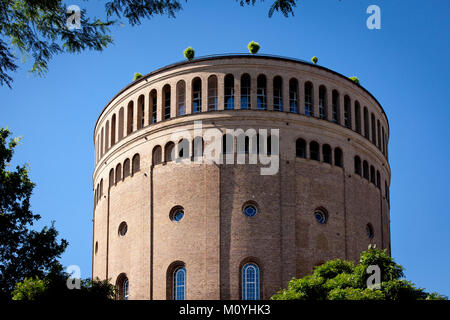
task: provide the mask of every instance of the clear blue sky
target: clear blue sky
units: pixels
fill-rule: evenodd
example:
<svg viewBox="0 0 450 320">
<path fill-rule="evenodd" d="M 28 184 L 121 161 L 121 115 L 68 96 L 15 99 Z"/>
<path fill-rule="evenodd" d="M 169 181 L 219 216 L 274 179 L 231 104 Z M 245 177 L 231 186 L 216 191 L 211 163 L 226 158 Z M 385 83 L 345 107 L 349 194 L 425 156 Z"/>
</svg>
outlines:
<svg viewBox="0 0 450 320">
<path fill-rule="evenodd" d="M 15 163 L 30 163 L 31 179 L 37 184 L 32 199 L 33 210 L 43 217 L 37 226 L 41 227 L 54 219 L 61 236 L 71 242 L 62 260 L 64 265 L 80 265 L 83 277 L 91 276 L 92 215 L 93 207 L 92 176 L 94 161 L 93 130 L 98 115 L 109 100 L 132 80 L 134 72 L 147 73 L 157 68 L 183 59 L 183 50 L 188 46 L 194 47 L 197 55 L 247 52 L 247 43 L 253 39 L 261 44 L 261 53 L 283 55 L 307 60 L 316 55 L 320 64 L 348 76 L 357 75 L 362 83 L 383 105 L 390 122 L 390 163 L 392 171 L 391 198 L 391 233 L 393 257 L 406 268 L 406 278 L 429 290 L 450 295 L 450 197 L 449 192 L 450 124 L 450 2 L 446 0 L 416 1 L 300 0 L 294 17 L 285 18 L 279 14 L 269 19 L 267 13 L 270 0 L 252 7 L 241 8 L 234 0 L 210 1 L 189 0 L 176 19 L 157 17 L 137 27 L 112 27 L 115 44 L 101 53 L 87 52 L 77 55 L 60 55 L 51 60 L 48 73 L 44 79 L 27 74 L 27 62 L 14 76 L 13 89 L 0 88 L 0 127 L 8 125 L 15 135 L 23 135 L 23 140 L 15 155 Z M 372 3 L 381 7 L 382 30 L 367 30 L 366 25 L 366 9 Z M 92 15 L 103 16 L 102 6 L 79 0 L 70 2 L 88 10 Z"/>
</svg>

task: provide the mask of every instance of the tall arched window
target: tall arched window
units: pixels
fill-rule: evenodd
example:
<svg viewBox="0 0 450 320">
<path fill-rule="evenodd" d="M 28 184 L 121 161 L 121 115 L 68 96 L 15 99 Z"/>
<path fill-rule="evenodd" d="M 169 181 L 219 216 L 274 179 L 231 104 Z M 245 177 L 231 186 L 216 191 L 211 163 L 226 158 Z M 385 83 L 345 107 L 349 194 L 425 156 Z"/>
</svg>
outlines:
<svg viewBox="0 0 450 320">
<path fill-rule="evenodd" d="M 265 75 L 259 75 L 257 79 L 257 109 L 260 110 L 266 110 L 267 108 L 266 86 L 266 79 Z"/>
<path fill-rule="evenodd" d="M 137 124 L 137 129 L 140 129 L 144 127 L 145 125 L 145 112 L 144 95 L 140 95 L 138 99 L 138 103 L 137 118 L 138 119 Z"/>
<path fill-rule="evenodd" d="M 369 180 L 369 166 L 367 161 L 365 159 L 363 162 L 363 177 L 367 180 Z"/>
<path fill-rule="evenodd" d="M 311 141 L 309 147 L 310 145 L 310 159 L 320 161 L 320 147 L 318 143 L 314 141 Z"/>
<path fill-rule="evenodd" d="M 124 162 L 123 169 L 124 173 L 123 171 L 123 177 L 124 179 L 128 177 L 129 175 L 130 177 L 130 160 L 128 159 L 127 158 Z"/>
<path fill-rule="evenodd" d="M 183 267 L 179 267 L 174 271 L 173 278 L 173 294 L 174 292 L 173 299 L 176 300 L 185 300 L 186 298 L 186 269 L 183 265 Z"/>
<path fill-rule="evenodd" d="M 303 139 L 300 138 L 296 140 L 296 157 L 302 158 L 306 158 L 306 141 Z"/>
<path fill-rule="evenodd" d="M 129 281 L 127 277 L 124 273 L 122 273 L 117 277 L 116 284 L 117 291 L 118 297 L 116 297 L 120 300 L 128 300 L 129 298 Z"/>
<path fill-rule="evenodd" d="M 340 104 L 339 100 L 340 100 L 339 96 L 339 92 L 337 90 L 333 90 L 332 93 L 332 121 L 336 123 L 340 123 Z"/>
<path fill-rule="evenodd" d="M 314 116 L 313 103 L 313 86 L 311 82 L 306 82 L 304 88 L 304 95 L 305 111 L 305 115 L 308 116 Z"/>
<path fill-rule="evenodd" d="M 327 91 L 325 86 L 321 85 L 319 88 L 319 118 L 322 119 L 327 119 L 328 117 L 327 98 Z"/>
<path fill-rule="evenodd" d="M 177 82 L 177 116 L 180 116 L 185 114 L 185 89 L 186 88 L 184 79 Z"/>
<path fill-rule="evenodd" d="M 377 121 L 377 147 L 378 147 L 380 151 L 381 149 L 381 132 L 380 127 L 381 127 L 379 118 Z"/>
<path fill-rule="evenodd" d="M 111 121 L 111 148 L 116 142 L 116 114 L 113 114 Z"/>
<path fill-rule="evenodd" d="M 149 103 L 151 119 L 151 123 L 156 123 L 157 121 L 158 106 L 157 105 L 157 93 L 156 89 L 152 89 L 150 93 L 150 103 Z"/>
<path fill-rule="evenodd" d="M 152 164 L 155 165 L 160 164 L 162 161 L 162 150 L 161 146 L 158 145 L 154 147 L 152 153 Z"/>
<path fill-rule="evenodd" d="M 293 78 L 289 80 L 289 100 L 290 112 L 294 113 L 298 113 L 299 112 L 298 89 L 298 83 L 297 79 Z"/>
<path fill-rule="evenodd" d="M 227 74 L 224 81 L 225 85 L 224 92 L 224 106 L 226 110 L 230 110 L 234 109 L 234 76 L 231 74 Z"/>
<path fill-rule="evenodd" d="M 328 144 L 324 144 L 326 145 L 323 145 L 322 150 L 323 158 L 323 162 L 330 164 L 332 164 L 332 152 L 331 148 Z"/>
<path fill-rule="evenodd" d="M 138 172 L 140 171 L 140 156 L 139 154 L 135 154 L 132 159 L 132 173 L 133 175 Z"/>
<path fill-rule="evenodd" d="M 276 76 L 273 81 L 273 110 L 276 111 L 282 111 L 283 109 L 282 88 L 282 79 L 280 76 Z"/>
<path fill-rule="evenodd" d="M 361 160 L 359 156 L 355 156 L 354 159 L 354 170 L 355 174 L 356 174 L 360 176 L 362 175 L 361 168 Z"/>
<path fill-rule="evenodd" d="M 347 95 L 345 95 L 344 98 L 344 124 L 346 127 L 351 129 L 352 128 L 351 117 L 351 104 L 350 97 Z"/>
<path fill-rule="evenodd" d="M 251 79 L 249 74 L 246 73 L 241 76 L 241 109 L 245 109 L 246 110 L 251 109 Z"/>
<path fill-rule="evenodd" d="M 376 184 L 377 188 L 381 189 L 381 180 L 380 173 L 377 169 L 376 174 Z"/>
<path fill-rule="evenodd" d="M 122 290 L 122 300 L 128 300 L 129 298 L 129 282 L 128 278 L 126 278 L 123 283 Z"/>
<path fill-rule="evenodd" d="M 111 188 L 114 184 L 115 180 L 114 182 L 114 168 L 112 168 L 109 173 L 109 188 Z"/>
<path fill-rule="evenodd" d="M 170 85 L 165 85 L 163 88 L 163 92 L 164 110 L 164 119 L 169 119 L 171 115 L 170 113 L 171 111 L 171 90 Z"/>
<path fill-rule="evenodd" d="M 377 144 L 376 139 L 377 139 L 376 136 L 376 128 L 375 117 L 373 113 L 371 113 L 371 120 L 372 136 L 372 143 L 376 145 Z"/>
<path fill-rule="evenodd" d="M 201 78 L 197 77 L 193 79 L 192 84 L 192 112 L 194 113 L 201 112 L 202 98 L 202 87 Z"/>
<path fill-rule="evenodd" d="M 242 271 L 242 300 L 260 300 L 260 271 L 258 266 L 254 263 L 248 263 L 243 266 Z"/>
<path fill-rule="evenodd" d="M 193 156 L 194 162 L 202 157 L 203 157 L 204 149 L 204 142 L 202 137 L 200 136 L 198 136 L 194 138 L 192 142 Z"/>
<path fill-rule="evenodd" d="M 356 132 L 361 134 L 361 110 L 360 105 L 358 101 L 355 101 L 355 123 L 356 129 L 355 127 Z"/>
<path fill-rule="evenodd" d="M 109 129 L 109 121 L 110 120 L 106 121 L 105 128 L 105 151 L 106 153 L 109 149 L 109 134 L 110 136 Z"/>
<path fill-rule="evenodd" d="M 124 132 L 124 109 L 122 106 L 119 111 L 118 131 L 118 140 L 119 142 L 122 138 L 123 140 Z"/>
<path fill-rule="evenodd" d="M 334 158 L 335 156 L 334 162 L 335 166 L 342 167 L 343 167 L 343 154 L 341 149 L 339 148 L 335 148 L 334 151 Z"/>
<path fill-rule="evenodd" d="M 133 116 L 134 110 L 134 105 L 133 101 L 131 101 L 128 103 L 128 107 L 127 112 L 128 110 L 127 117 L 127 134 L 129 134 L 133 132 L 134 130 L 133 124 L 133 120 L 134 114 Z"/>
<path fill-rule="evenodd" d="M 174 152 L 175 148 L 175 144 L 174 143 L 170 141 L 165 146 L 164 155 L 165 153 L 165 162 L 170 162 L 174 160 L 175 160 L 175 156 Z"/>
<path fill-rule="evenodd" d="M 208 79 L 208 111 L 213 111 L 218 109 L 218 83 L 217 76 L 215 75 L 211 75 Z"/>
<path fill-rule="evenodd" d="M 122 167 L 120 163 L 116 166 L 116 174 L 115 179 L 116 177 L 115 181 L 116 185 L 122 178 Z"/>
<path fill-rule="evenodd" d="M 368 111 L 367 107 L 364 107 L 364 130 L 365 136 L 368 140 L 369 139 L 370 133 L 369 128 L 369 124 Z"/>
<path fill-rule="evenodd" d="M 370 168 L 370 182 L 374 184 L 375 186 L 376 182 L 375 169 L 373 165 L 371 165 Z"/>
<path fill-rule="evenodd" d="M 385 150 L 385 131 L 383 126 L 382 128 L 382 139 L 383 139 L 382 143 L 383 141 L 382 146 L 382 151 L 383 155 L 386 155 Z"/>
</svg>

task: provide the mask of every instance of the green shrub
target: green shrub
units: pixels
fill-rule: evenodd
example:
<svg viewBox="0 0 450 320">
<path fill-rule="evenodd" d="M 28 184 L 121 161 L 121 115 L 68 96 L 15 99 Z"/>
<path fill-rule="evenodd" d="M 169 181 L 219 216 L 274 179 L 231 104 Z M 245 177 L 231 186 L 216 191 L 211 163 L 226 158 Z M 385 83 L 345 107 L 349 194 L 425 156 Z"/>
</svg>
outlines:
<svg viewBox="0 0 450 320">
<path fill-rule="evenodd" d="M 315 56 L 313 57 L 312 57 L 311 61 L 315 64 L 317 64 L 318 60 L 319 59 Z"/>
<path fill-rule="evenodd" d="M 133 81 L 135 81 L 143 76 L 141 73 L 136 73 L 138 72 L 134 73 Z"/>
<path fill-rule="evenodd" d="M 190 61 L 190 60 L 194 59 L 195 55 L 195 52 L 193 48 L 191 47 L 189 47 L 185 49 L 184 54 L 185 58 Z"/>
<path fill-rule="evenodd" d="M 255 54 L 259 51 L 260 47 L 259 43 L 252 41 L 248 44 L 249 53 L 250 52 L 251 54 Z"/>
<path fill-rule="evenodd" d="M 26 278 L 21 282 L 16 283 L 15 288 L 12 293 L 12 300 L 27 300 L 25 301 L 35 300 L 43 294 L 47 289 L 45 281 L 38 278 L 38 277 L 34 278 Z"/>
<path fill-rule="evenodd" d="M 353 81 L 355 84 L 359 85 L 360 83 L 359 78 L 355 76 L 350 77 L 348 78 Z"/>
</svg>

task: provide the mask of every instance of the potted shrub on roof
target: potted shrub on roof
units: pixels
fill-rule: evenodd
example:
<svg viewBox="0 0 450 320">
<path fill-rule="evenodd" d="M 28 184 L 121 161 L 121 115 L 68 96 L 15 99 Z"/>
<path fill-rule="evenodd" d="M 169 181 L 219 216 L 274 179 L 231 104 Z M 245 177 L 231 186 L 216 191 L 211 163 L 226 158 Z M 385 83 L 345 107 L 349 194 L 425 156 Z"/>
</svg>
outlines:
<svg viewBox="0 0 450 320">
<path fill-rule="evenodd" d="M 250 52 L 251 54 L 255 54 L 259 51 L 260 47 L 259 43 L 252 41 L 248 44 L 249 53 Z"/>
<path fill-rule="evenodd" d="M 184 54 L 185 58 L 190 61 L 194 58 L 195 54 L 195 52 L 193 48 L 191 47 L 189 47 L 185 49 Z"/>
<path fill-rule="evenodd" d="M 318 60 L 319 59 L 315 56 L 313 57 L 312 57 L 311 61 L 315 64 L 317 64 Z"/>
<path fill-rule="evenodd" d="M 353 81 L 355 84 L 359 85 L 360 83 L 359 78 L 355 76 L 350 77 L 348 78 Z"/>
<path fill-rule="evenodd" d="M 136 73 L 138 72 L 134 73 L 133 81 L 135 81 L 143 76 L 141 73 Z"/>
</svg>

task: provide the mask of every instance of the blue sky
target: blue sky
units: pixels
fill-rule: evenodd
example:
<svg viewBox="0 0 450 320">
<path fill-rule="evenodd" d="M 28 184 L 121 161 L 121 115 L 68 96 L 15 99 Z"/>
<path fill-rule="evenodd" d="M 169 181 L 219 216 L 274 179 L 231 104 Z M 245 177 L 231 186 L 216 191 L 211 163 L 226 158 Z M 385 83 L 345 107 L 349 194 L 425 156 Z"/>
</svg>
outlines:
<svg viewBox="0 0 450 320">
<path fill-rule="evenodd" d="M 91 276 L 92 216 L 93 207 L 92 176 L 94 161 L 93 130 L 97 117 L 108 101 L 122 88 L 131 82 L 134 72 L 147 73 L 157 68 L 183 59 L 183 50 L 191 45 L 198 55 L 247 52 L 247 43 L 253 39 L 261 44 L 260 53 L 281 55 L 308 60 L 317 55 L 320 64 L 348 76 L 357 75 L 362 83 L 382 104 L 390 121 L 390 163 L 392 171 L 391 196 L 391 228 L 392 254 L 396 261 L 406 267 L 406 278 L 431 291 L 436 291 L 450 296 L 450 225 L 449 166 L 450 80 L 450 42 L 450 2 L 445 0 L 417 1 L 301 0 L 295 11 L 295 17 L 285 18 L 278 13 L 269 20 L 267 13 L 270 1 L 251 7 L 242 8 L 233 0 L 211 1 L 189 0 L 175 19 L 157 17 L 136 27 L 118 26 L 111 28 L 115 44 L 102 52 L 86 52 L 76 55 L 60 55 L 51 60 L 48 73 L 44 79 L 28 74 L 29 63 L 25 62 L 14 76 L 13 90 L 0 86 L 0 127 L 8 125 L 15 135 L 23 135 L 22 144 L 15 153 L 14 163 L 30 163 L 31 179 L 37 184 L 32 199 L 33 211 L 43 216 L 37 227 L 47 225 L 54 219 L 60 233 L 70 244 L 62 260 L 64 265 L 79 264 L 83 277 Z M 368 30 L 366 26 L 366 7 L 375 3 L 381 7 L 381 30 Z M 103 16 L 103 9 L 98 2 L 71 1 L 93 15 Z"/>
</svg>

